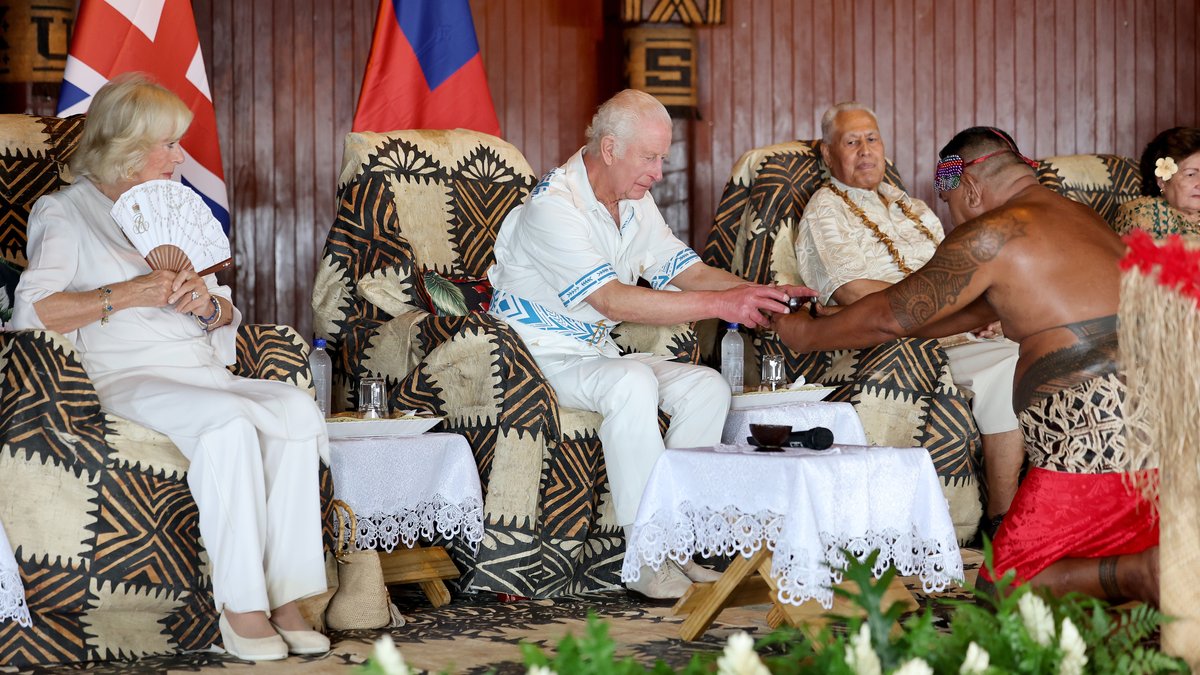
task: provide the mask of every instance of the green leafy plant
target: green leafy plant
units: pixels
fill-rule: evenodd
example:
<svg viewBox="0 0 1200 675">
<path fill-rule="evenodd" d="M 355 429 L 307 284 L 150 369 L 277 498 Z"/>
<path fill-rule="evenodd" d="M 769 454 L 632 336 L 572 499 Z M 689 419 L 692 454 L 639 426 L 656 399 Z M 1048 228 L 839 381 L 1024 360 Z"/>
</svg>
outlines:
<svg viewBox="0 0 1200 675">
<path fill-rule="evenodd" d="M 463 292 L 452 282 L 433 271 L 426 271 L 423 276 L 424 286 L 438 315 L 466 316 L 469 311 Z"/>
<path fill-rule="evenodd" d="M 695 655 L 680 671 L 659 660 L 648 669 L 630 657 L 618 658 L 606 623 L 590 612 L 583 637 L 565 636 L 549 654 L 536 644 L 522 643 L 521 650 L 529 675 L 652 675 L 716 673 L 720 675 L 934 675 L 992 675 L 1008 673 L 1054 673 L 1063 675 L 1189 672 L 1187 665 L 1148 644 L 1148 640 L 1169 618 L 1146 604 L 1116 610 L 1101 600 L 1077 594 L 1056 598 L 1015 583 L 1012 571 L 996 580 L 994 593 L 972 587 L 973 601 L 944 600 L 953 610 L 948 631 L 936 628 L 932 609 L 926 608 L 901 622 L 904 610 L 900 602 L 883 607 L 885 592 L 897 573 L 891 568 L 876 580 L 872 571 L 879 554 L 875 551 L 860 562 L 846 551 L 848 565 L 843 576 L 857 590 L 833 589 L 863 611 L 860 617 L 833 616 L 837 623 L 815 630 L 783 626 L 756 642 L 743 631 L 731 636 L 721 654 Z M 409 675 L 407 667 L 387 635 L 377 643 L 375 653 L 360 673 L 374 675 Z M 985 558 L 990 570 L 991 548 L 985 545 Z"/>
<path fill-rule="evenodd" d="M 972 588 L 973 601 L 943 601 L 954 609 L 948 631 L 938 630 L 930 607 L 900 622 L 904 610 L 900 602 L 883 607 L 885 592 L 897 573 L 891 568 L 877 580 L 871 573 L 879 554 L 874 552 L 861 562 L 847 552 L 849 563 L 843 577 L 857 590 L 833 589 L 864 611 L 860 617 L 836 617 L 836 628 L 828 624 L 818 631 L 782 626 L 754 644 L 744 633 L 734 634 L 718 659 L 695 657 L 681 672 L 657 661 L 649 671 L 629 658 L 616 660 L 614 644 L 603 622 L 589 615 L 587 632 L 581 640 L 567 635 L 550 658 L 536 645 L 522 645 L 525 662 L 533 674 L 621 675 L 647 673 L 717 673 L 721 675 L 779 674 L 900 675 L 1030 673 L 1056 673 L 1063 675 L 1189 672 L 1187 665 L 1147 644 L 1147 640 L 1169 618 L 1146 604 L 1117 610 L 1101 600 L 1076 594 L 1058 598 L 1042 594 L 1028 585 L 1016 585 L 1012 571 L 995 581 L 995 593 Z M 990 567 L 990 545 L 984 551 Z"/>
</svg>

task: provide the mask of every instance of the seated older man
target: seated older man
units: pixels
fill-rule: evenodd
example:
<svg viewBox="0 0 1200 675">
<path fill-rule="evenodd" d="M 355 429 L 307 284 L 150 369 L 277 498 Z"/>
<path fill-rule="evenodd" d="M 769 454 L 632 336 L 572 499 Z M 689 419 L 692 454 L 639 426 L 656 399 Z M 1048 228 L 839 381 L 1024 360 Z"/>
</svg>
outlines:
<svg viewBox="0 0 1200 675">
<path fill-rule="evenodd" d="M 823 114 L 821 153 L 833 179 L 814 194 L 805 209 L 796 237 L 796 254 L 802 279 L 819 292 L 821 303 L 845 305 L 900 281 L 929 261 L 945 235 L 940 221 L 927 205 L 884 181 L 885 147 L 874 112 L 862 104 L 850 102 L 833 106 Z M 1024 457 L 1023 442 L 1012 406 L 1012 380 L 1018 356 L 1018 345 L 985 329 L 967 343 L 945 349 L 955 384 L 972 392 L 972 410 L 983 439 L 988 524 L 993 531 L 1013 500 Z"/>
<path fill-rule="evenodd" d="M 652 95 L 627 89 L 600 106 L 587 131 L 587 145 L 535 185 L 526 201 L 505 218 L 495 242 L 496 264 L 488 271 L 496 292 L 490 312 L 507 322 L 522 338 L 562 405 L 598 412 L 604 417 L 599 430 L 617 523 L 629 529 L 635 519 L 641 495 L 655 463 L 666 447 L 694 447 L 718 444 L 730 402 L 731 389 L 715 370 L 644 354 L 622 355 L 610 336 L 613 327 L 625 320 L 654 325 L 669 325 L 715 317 L 757 328 L 768 323 L 764 312 L 788 312 L 788 295 L 811 296 L 809 288 L 753 285 L 725 271 L 705 265 L 693 251 L 670 232 L 649 191 L 662 177 L 662 166 L 671 142 L 672 124 L 665 108 Z M 691 562 L 680 567 L 669 560 L 656 571 L 644 566 L 629 589 L 653 599 L 679 598 L 694 581 L 714 581 L 718 575 Z M 659 407 L 672 416 L 665 440 L 658 428 Z M 648 281 L 650 289 L 637 285 L 638 278 Z"/>
<path fill-rule="evenodd" d="M 1007 133 L 992 127 L 974 127 L 958 133 L 941 151 L 935 183 L 957 226 L 924 266 L 896 284 L 865 297 L 832 316 L 809 320 L 802 314 L 777 317 L 774 326 L 783 341 L 797 351 L 861 348 L 906 335 L 944 336 L 999 318 L 1021 344 L 1014 393 L 1032 465 L 994 542 L 994 569 L 999 575 L 1013 569 L 1016 578 L 1058 593 L 1080 592 L 1114 601 L 1140 600 L 1157 604 L 1159 596 L 1159 525 L 1156 511 L 1130 483 L 1129 471 L 1141 468 L 1127 450 L 1124 415 L 1125 387 L 1118 346 L 1117 312 L 1123 244 L 1096 212 L 1039 184 L 1030 163 Z M 987 569 L 980 571 L 981 588 L 995 579 Z M 1157 481 L 1157 470 L 1140 477 Z"/>
</svg>

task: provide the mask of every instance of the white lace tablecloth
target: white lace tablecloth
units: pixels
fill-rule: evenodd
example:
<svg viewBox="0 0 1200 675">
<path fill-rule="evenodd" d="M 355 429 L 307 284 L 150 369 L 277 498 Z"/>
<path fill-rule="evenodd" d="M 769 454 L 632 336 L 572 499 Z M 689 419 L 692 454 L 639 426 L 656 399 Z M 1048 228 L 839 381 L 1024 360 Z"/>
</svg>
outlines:
<svg viewBox="0 0 1200 675">
<path fill-rule="evenodd" d="M 20 625 L 28 627 L 32 625 L 16 560 L 2 523 L 0 523 L 0 622 L 14 620 Z"/>
<path fill-rule="evenodd" d="M 458 537 L 474 549 L 483 538 L 483 505 L 478 470 L 466 438 L 456 434 L 426 433 L 421 435 L 335 439 L 330 440 L 331 467 L 336 498 L 345 501 L 354 511 L 358 520 L 357 543 L 361 549 L 381 548 L 390 552 L 400 543 L 410 547 L 421 537 L 429 538 L 438 533 L 447 539 Z"/>
<path fill-rule="evenodd" d="M 635 581 L 643 564 L 657 569 L 668 557 L 682 564 L 698 552 L 707 555 L 751 555 L 765 543 L 773 552 L 772 576 L 778 581 L 780 601 L 797 605 L 814 598 L 828 608 L 832 606 L 832 585 L 840 582 L 844 561 L 840 551 L 847 549 L 861 559 L 874 549 L 881 550 L 874 573 L 879 576 L 893 563 L 902 575 L 918 575 L 927 591 L 943 591 L 950 582 L 963 580 L 963 566 L 951 517 L 927 449 L 836 445 L 827 451 L 788 449 L 781 453 L 756 453 L 751 446 L 719 446 L 715 448 L 667 449 L 656 464 L 642 498 L 624 560 L 622 581 Z"/>
<path fill-rule="evenodd" d="M 722 444 L 744 444 L 749 434 L 749 424 L 771 424 L 790 425 L 795 431 L 806 430 L 818 426 L 828 428 L 833 433 L 835 443 L 849 445 L 867 445 L 867 439 L 860 419 L 852 404 L 844 402 L 797 402 L 732 410 L 728 413 L 722 436 Z"/>
</svg>

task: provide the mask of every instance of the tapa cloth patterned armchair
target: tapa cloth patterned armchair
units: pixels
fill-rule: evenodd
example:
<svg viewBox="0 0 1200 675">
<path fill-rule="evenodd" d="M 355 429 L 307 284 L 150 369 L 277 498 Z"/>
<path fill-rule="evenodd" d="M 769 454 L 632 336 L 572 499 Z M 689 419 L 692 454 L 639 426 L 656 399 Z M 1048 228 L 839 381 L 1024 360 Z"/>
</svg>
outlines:
<svg viewBox="0 0 1200 675">
<path fill-rule="evenodd" d="M 1140 195 L 1141 177 L 1136 161 L 1127 157 L 1108 154 L 1080 154 L 1074 155 L 1048 157 L 1039 161 L 1037 177 L 1042 184 L 1074 200 L 1092 207 L 1112 228 L 1120 205 Z"/>
<path fill-rule="evenodd" d="M 104 412 L 71 343 L 58 332 L 29 330 L 0 333 L 0 517 L 14 548 L 33 624 L 29 629 L 12 622 L 0 623 L 0 665 L 46 664 L 205 649 L 219 640 L 207 559 L 199 538 L 197 509 L 186 484 L 187 460 L 164 435 Z M 70 180 L 66 164 L 77 143 L 84 118 L 46 118 L 0 114 L 0 255 L 12 270 L 26 265 L 26 230 L 29 211 L 36 199 L 61 187 Z M 247 325 L 238 331 L 236 374 L 277 379 L 311 390 L 305 341 L 287 326 Z M 329 471 L 323 467 L 321 482 L 328 534 L 332 484 Z"/>
<path fill-rule="evenodd" d="M 827 400 L 852 402 L 859 414 L 871 444 L 905 447 L 922 446 L 929 450 L 947 498 L 958 537 L 964 542 L 974 537 L 982 512 L 981 490 L 980 439 L 966 396 L 953 384 L 946 355 L 936 339 L 904 338 L 867 349 L 798 354 L 787 348 L 771 330 L 750 331 L 747 346 L 748 372 L 758 373 L 763 354 L 783 354 L 789 380 L 802 375 L 808 380 L 838 387 Z M 809 198 L 829 177 L 820 155 L 818 141 L 794 141 L 751 150 L 737 160 L 718 207 L 716 220 L 702 257 L 705 262 L 758 283 L 801 283 L 794 248 L 796 230 Z M 884 180 L 903 189 L 901 179 L 889 160 Z"/>
<path fill-rule="evenodd" d="M 491 265 L 496 234 L 505 215 L 523 200 L 535 181 L 527 161 L 513 146 L 495 137 L 471 131 L 410 130 L 384 134 L 351 132 L 346 140 L 338 209 L 318 270 L 313 299 L 316 331 L 328 339 L 334 366 L 334 409 L 354 409 L 358 381 L 367 375 L 387 378 L 391 409 L 428 409 L 446 418 L 439 430 L 465 435 L 476 457 L 485 496 L 484 538 L 476 553 L 449 546 L 464 573 L 462 586 L 528 597 L 545 597 L 617 586 L 624 545 L 622 530 L 615 526 L 595 413 L 561 407 L 519 337 L 505 323 L 483 312 L 439 316 L 424 281 L 430 271 L 477 288 Z M 618 343 L 625 348 L 696 361 L 696 340 L 689 326 L 662 329 L 622 324 Z"/>
</svg>

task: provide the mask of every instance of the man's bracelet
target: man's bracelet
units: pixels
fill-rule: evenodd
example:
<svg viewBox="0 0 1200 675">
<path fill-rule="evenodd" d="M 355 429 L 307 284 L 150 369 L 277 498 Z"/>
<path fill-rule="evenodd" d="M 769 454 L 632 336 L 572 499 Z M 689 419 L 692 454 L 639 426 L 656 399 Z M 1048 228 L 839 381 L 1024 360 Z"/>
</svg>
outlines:
<svg viewBox="0 0 1200 675">
<path fill-rule="evenodd" d="M 215 296 L 210 295 L 210 302 L 212 303 L 214 310 L 209 316 L 205 317 L 195 316 L 197 321 L 204 330 L 209 330 L 210 326 L 218 321 L 222 314 L 222 309 L 220 304 Z"/>
<path fill-rule="evenodd" d="M 102 326 L 107 325 L 110 316 L 114 310 L 110 301 L 111 289 L 105 286 L 97 288 L 100 297 L 102 313 L 100 323 Z"/>
</svg>

